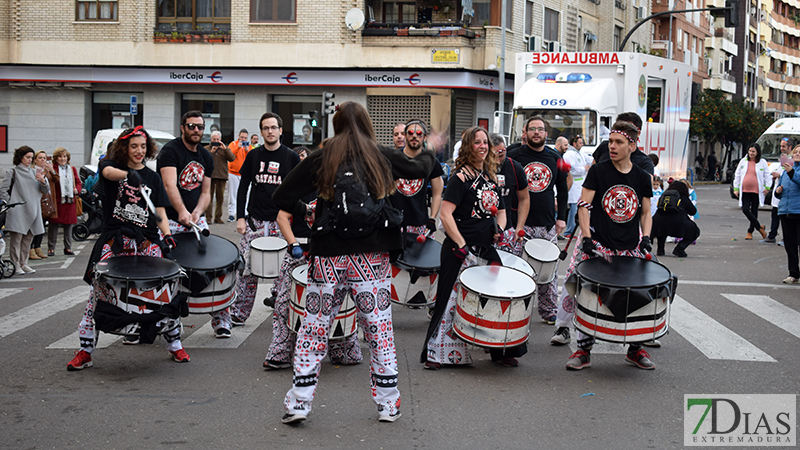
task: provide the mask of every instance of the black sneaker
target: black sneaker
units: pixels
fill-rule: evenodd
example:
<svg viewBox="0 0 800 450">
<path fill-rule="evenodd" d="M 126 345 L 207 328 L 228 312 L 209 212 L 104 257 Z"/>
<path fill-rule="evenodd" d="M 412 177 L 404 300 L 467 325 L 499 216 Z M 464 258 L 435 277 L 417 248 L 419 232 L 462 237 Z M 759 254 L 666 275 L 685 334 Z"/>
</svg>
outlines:
<svg viewBox="0 0 800 450">
<path fill-rule="evenodd" d="M 684 257 L 684 258 L 688 256 L 686 252 L 681 249 L 677 248 L 675 248 L 672 253 L 674 255 L 678 257 Z"/>
<path fill-rule="evenodd" d="M 570 342 L 571 338 L 569 328 L 565 327 L 559 327 L 555 332 L 550 341 L 550 345 L 564 345 Z"/>
<path fill-rule="evenodd" d="M 269 307 L 274 308 L 275 303 L 276 299 L 276 296 L 272 295 L 273 296 L 268 297 L 263 300 L 264 305 Z"/>
<path fill-rule="evenodd" d="M 237 317 L 233 316 L 231 316 L 231 322 L 233 326 L 241 326 L 245 325 L 245 321 L 242 320 Z"/>
<path fill-rule="evenodd" d="M 139 335 L 125 335 L 122 343 L 125 345 L 136 345 L 140 343 L 140 339 Z"/>
<path fill-rule="evenodd" d="M 220 328 L 215 331 L 215 337 L 218 338 L 230 338 L 231 336 L 231 331 L 226 328 Z"/>
<path fill-rule="evenodd" d="M 264 360 L 263 366 L 265 370 L 277 370 L 284 369 L 292 367 L 292 363 L 286 362 L 282 362 L 270 360 Z"/>
<path fill-rule="evenodd" d="M 281 418 L 281 422 L 285 424 L 289 424 L 298 423 L 307 419 L 307 416 L 300 413 L 291 414 L 287 413 Z"/>
<path fill-rule="evenodd" d="M 648 370 L 655 370 L 655 365 L 649 358 L 650 355 L 644 349 L 640 349 L 632 353 L 628 352 L 626 355 L 625 362 L 629 364 L 633 365 L 641 369 Z"/>
</svg>

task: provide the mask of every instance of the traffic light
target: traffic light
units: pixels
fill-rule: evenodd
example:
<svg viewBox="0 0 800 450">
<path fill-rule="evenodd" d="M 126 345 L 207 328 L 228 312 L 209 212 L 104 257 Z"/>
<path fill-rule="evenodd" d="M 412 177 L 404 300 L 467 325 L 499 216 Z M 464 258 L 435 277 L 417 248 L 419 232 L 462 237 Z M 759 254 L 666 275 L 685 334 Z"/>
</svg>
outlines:
<svg viewBox="0 0 800 450">
<path fill-rule="evenodd" d="M 739 0 L 726 0 L 725 5 L 725 9 L 724 26 L 728 28 L 734 28 L 738 26 L 739 10 Z"/>
<path fill-rule="evenodd" d="M 335 103 L 333 100 L 336 94 L 327 91 L 322 93 L 322 101 L 323 115 L 330 115 L 334 114 L 335 110 Z"/>
<path fill-rule="evenodd" d="M 310 125 L 312 128 L 316 128 L 318 126 L 317 115 L 317 110 L 313 110 L 308 112 Z"/>
</svg>

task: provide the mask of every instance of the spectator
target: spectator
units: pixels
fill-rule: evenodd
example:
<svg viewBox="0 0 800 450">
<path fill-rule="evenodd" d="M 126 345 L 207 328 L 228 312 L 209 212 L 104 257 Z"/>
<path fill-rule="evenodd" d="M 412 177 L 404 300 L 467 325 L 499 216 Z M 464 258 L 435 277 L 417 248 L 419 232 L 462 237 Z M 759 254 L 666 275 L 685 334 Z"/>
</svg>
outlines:
<svg viewBox="0 0 800 450">
<path fill-rule="evenodd" d="M 303 146 L 298 146 L 293 149 L 298 155 L 299 156 L 301 161 L 303 160 L 307 157 L 309 153 L 309 149 L 307 147 Z"/>
<path fill-rule="evenodd" d="M 652 186 L 653 194 L 651 200 L 651 216 L 654 216 L 657 210 L 657 204 L 659 199 L 663 192 L 663 182 L 660 177 L 654 176 L 652 182 Z"/>
<path fill-rule="evenodd" d="M 209 150 L 214 160 L 214 169 L 211 176 L 211 198 L 205 214 L 209 222 L 213 219 L 214 223 L 219 224 L 224 223 L 222 219 L 222 205 L 224 201 L 224 196 L 225 186 L 229 176 L 228 169 L 228 163 L 234 161 L 235 157 L 229 148 L 224 145 L 221 140 L 221 133 L 215 130 L 211 135 Z M 212 216 L 212 205 L 216 201 L 213 211 Z"/>
<path fill-rule="evenodd" d="M 57 210 L 57 214 L 49 219 L 48 238 L 48 256 L 54 256 L 59 226 L 63 227 L 64 237 L 64 254 L 70 256 L 75 255 L 71 249 L 72 241 L 72 228 L 77 222 L 77 216 L 76 199 L 82 188 L 81 181 L 76 168 L 70 165 L 71 155 L 64 147 L 58 147 L 54 152 L 53 157 L 57 167 L 52 176 L 51 189 Z"/>
<path fill-rule="evenodd" d="M 660 160 L 659 156 L 654 153 L 649 153 L 651 154 L 646 155 L 652 160 L 654 168 L 654 172 L 653 173 L 654 177 L 660 177 L 660 172 L 657 166 L 658 166 Z"/>
<path fill-rule="evenodd" d="M 784 240 L 784 247 L 787 254 L 789 275 L 782 283 L 793 284 L 800 283 L 800 268 L 798 250 L 800 243 L 800 145 L 792 150 L 792 161 L 783 161 L 782 167 L 784 171 L 780 178 L 775 193 L 780 199 L 778 210 L 778 215 L 781 221 Z"/>
<path fill-rule="evenodd" d="M 29 258 L 31 241 L 35 235 L 44 233 L 41 212 L 41 196 L 49 191 L 48 183 L 43 171 L 36 171 L 32 166 L 34 150 L 28 146 L 23 146 L 15 150 L 13 161 L 14 167 L 8 170 L 0 186 L 0 199 L 9 203 L 26 202 L 8 210 L 6 218 L 5 231 L 9 236 L 9 257 L 16 268 L 16 274 L 28 274 L 36 272 L 27 263 Z"/>
<path fill-rule="evenodd" d="M 716 168 L 717 164 L 717 159 L 713 148 L 707 158 L 707 175 L 706 179 L 709 181 L 715 181 Z"/>
<path fill-rule="evenodd" d="M 695 159 L 695 179 L 697 180 L 701 180 L 704 178 L 703 175 L 704 162 L 705 160 L 703 155 L 699 153 L 698 154 Z"/>
<path fill-rule="evenodd" d="M 44 176 L 48 181 L 48 193 L 43 195 L 49 195 L 51 205 L 57 205 L 56 198 L 54 194 L 54 172 L 52 163 L 48 161 L 48 157 L 45 151 L 40 151 L 35 153 L 34 160 L 35 170 L 43 172 Z M 29 254 L 29 260 L 36 260 L 45 259 L 48 257 L 42 252 L 41 245 L 44 237 L 44 233 L 34 236 Z M 42 216 L 42 220 L 43 228 L 46 228 L 46 221 L 53 219 L 57 217 L 57 213 L 47 217 Z"/>
<path fill-rule="evenodd" d="M 780 199 L 777 195 L 773 195 L 771 199 L 771 219 L 770 230 L 766 239 L 760 240 L 760 243 L 776 243 L 778 228 L 780 221 L 778 216 L 779 204 Z M 792 149 L 790 140 L 787 136 L 781 139 L 779 146 L 780 156 L 782 157 L 791 159 L 791 153 Z M 783 167 L 779 162 L 773 170 L 774 165 L 770 165 L 771 169 L 771 174 L 773 181 L 773 188 L 777 186 L 780 178 L 784 171 Z"/>
<path fill-rule="evenodd" d="M 672 254 L 679 257 L 686 257 L 686 249 L 700 234 L 699 228 L 688 216 L 696 213 L 696 209 L 689 198 L 687 185 L 680 181 L 675 181 L 668 186 L 664 195 L 670 191 L 676 191 L 680 197 L 677 207 L 677 211 L 667 211 L 659 208 L 653 218 L 651 237 L 657 245 L 656 256 L 665 256 L 665 245 L 667 236 L 681 237 Z"/>
<path fill-rule="evenodd" d="M 739 199 L 739 205 L 750 223 L 745 240 L 752 240 L 752 234 L 755 229 L 761 234 L 762 239 L 766 239 L 767 234 L 764 226 L 759 223 L 757 218 L 759 207 L 764 205 L 765 196 L 771 182 L 771 178 L 768 172 L 768 163 L 761 158 L 761 149 L 759 144 L 755 143 L 748 148 L 748 155 L 741 159 L 735 172 L 733 188 L 735 194 Z M 713 151 L 709 158 L 713 156 Z"/>
<path fill-rule="evenodd" d="M 236 212 L 238 190 L 241 178 L 239 171 L 251 147 L 248 138 L 248 132 L 245 128 L 239 131 L 238 140 L 231 142 L 228 147 L 233 154 L 235 158 L 232 162 L 228 163 L 228 190 L 229 194 L 228 209 L 228 222 L 232 222 L 235 220 Z"/>
<path fill-rule="evenodd" d="M 257 147 L 259 144 L 259 135 L 257 134 L 252 134 L 250 138 L 250 147 L 253 148 Z"/>
<path fill-rule="evenodd" d="M 398 123 L 393 130 L 393 144 L 395 149 L 399 150 L 405 148 L 405 123 Z"/>
</svg>

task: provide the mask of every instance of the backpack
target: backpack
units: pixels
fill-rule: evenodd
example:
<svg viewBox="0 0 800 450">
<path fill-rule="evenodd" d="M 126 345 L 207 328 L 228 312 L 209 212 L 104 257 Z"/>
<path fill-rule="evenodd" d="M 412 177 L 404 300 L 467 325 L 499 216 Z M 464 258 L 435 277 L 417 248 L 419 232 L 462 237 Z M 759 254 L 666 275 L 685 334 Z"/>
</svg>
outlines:
<svg viewBox="0 0 800 450">
<path fill-rule="evenodd" d="M 363 176 L 359 176 L 361 170 L 351 168 L 349 164 L 344 164 L 339 167 L 335 178 L 333 199 L 326 202 L 324 215 L 316 220 L 314 225 L 319 234 L 324 234 L 332 231 L 343 238 L 359 238 L 369 235 L 379 228 L 389 228 L 399 226 L 402 222 L 402 211 L 393 208 L 388 202 L 387 198 L 377 200 L 369 191 Z"/>
<path fill-rule="evenodd" d="M 679 191 L 673 190 L 667 190 L 662 193 L 658 201 L 657 206 L 657 210 L 667 213 L 678 213 L 681 200 Z"/>
</svg>

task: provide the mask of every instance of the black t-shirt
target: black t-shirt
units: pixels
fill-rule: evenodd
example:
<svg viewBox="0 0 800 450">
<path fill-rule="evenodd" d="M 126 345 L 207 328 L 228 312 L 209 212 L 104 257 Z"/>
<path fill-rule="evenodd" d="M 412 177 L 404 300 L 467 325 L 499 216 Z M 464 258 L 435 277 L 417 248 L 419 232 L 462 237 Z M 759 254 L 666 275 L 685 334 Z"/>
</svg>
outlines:
<svg viewBox="0 0 800 450">
<path fill-rule="evenodd" d="M 542 151 L 537 152 L 526 145 L 512 152 L 508 152 L 507 156 L 519 162 L 526 174 L 528 183 L 528 190 L 530 194 L 530 211 L 525 224 L 532 227 L 553 227 L 557 218 L 565 221 L 568 196 L 567 181 L 567 173 L 558 170 L 558 162 L 561 157 L 557 151 L 545 146 Z M 556 217 L 554 186 L 558 189 L 559 196 L 558 213 Z"/>
<path fill-rule="evenodd" d="M 159 153 L 157 163 L 158 174 L 165 167 L 176 167 L 177 186 L 183 202 L 186 209 L 191 213 L 196 207 L 202 192 L 202 184 L 206 176 L 210 177 L 214 170 L 213 155 L 199 143 L 196 151 L 190 151 L 185 145 L 180 136 L 164 145 Z M 169 219 L 178 221 L 178 212 L 171 205 L 167 205 L 166 210 Z"/>
<path fill-rule="evenodd" d="M 630 156 L 631 162 L 636 166 L 640 168 L 650 175 L 654 175 L 654 165 L 652 159 L 637 148 Z M 608 141 L 604 140 L 597 148 L 593 154 L 593 158 L 596 163 L 608 161 L 610 160 Z"/>
<path fill-rule="evenodd" d="M 498 210 L 506 209 L 498 185 L 483 171 L 478 177 L 463 181 L 454 173 L 451 177 L 444 194 L 444 200 L 456 205 L 453 215 L 459 231 L 468 245 L 473 246 L 490 247 L 493 242 L 493 223 L 491 211 L 491 207 L 495 206 Z"/>
<path fill-rule="evenodd" d="M 402 226 L 418 226 L 425 225 L 429 217 L 427 205 L 427 187 L 431 180 L 437 177 L 441 177 L 444 173 L 440 164 L 435 163 L 428 177 L 413 180 L 402 178 L 396 179 L 396 192 L 389 198 L 392 206 L 404 212 Z"/>
<path fill-rule="evenodd" d="M 292 233 L 297 237 L 311 237 L 313 223 L 306 215 L 293 215 L 291 218 L 291 225 Z M 315 207 L 317 200 L 317 191 L 316 191 L 303 197 L 301 200 L 310 205 Z"/>
<path fill-rule="evenodd" d="M 502 165 L 498 167 L 497 182 L 506 206 L 506 219 L 507 217 L 506 229 L 516 227 L 518 216 L 518 191 L 528 188 L 528 182 L 524 170 L 520 163 L 506 156 Z"/>
<path fill-rule="evenodd" d="M 127 178 L 119 181 L 111 181 L 102 176 L 103 169 L 109 166 L 121 170 L 130 170 L 110 160 L 105 159 L 100 162 L 99 169 L 103 182 L 103 200 L 104 210 L 103 231 L 115 230 L 124 227 L 136 227 L 154 230 L 157 228 L 157 222 L 140 192 L 140 187 L 132 187 L 127 184 Z M 137 171 L 143 182 L 143 186 L 150 189 L 149 196 L 155 207 L 165 207 L 170 204 L 160 176 L 149 168 L 145 167 Z"/>
<path fill-rule="evenodd" d="M 268 221 L 275 221 L 279 210 L 273 202 L 272 195 L 285 177 L 294 167 L 300 163 L 300 157 L 286 146 L 282 145 L 272 152 L 262 146 L 252 149 L 247 155 L 240 169 L 241 181 L 237 195 L 237 218 L 245 218 L 245 203 L 248 206 L 247 214 L 257 220 Z M 247 197 L 248 187 L 250 188 L 249 202 Z"/>
<path fill-rule="evenodd" d="M 629 173 L 623 174 L 616 169 L 611 160 L 595 164 L 591 167 L 583 184 L 584 188 L 595 191 L 592 206 L 590 224 L 592 231 L 592 238 L 603 245 L 614 250 L 630 250 L 636 248 L 639 242 L 640 219 L 642 211 L 642 198 L 647 197 L 652 197 L 652 186 L 649 175 L 634 164 Z M 651 214 L 648 209 L 645 214 Z"/>
</svg>

